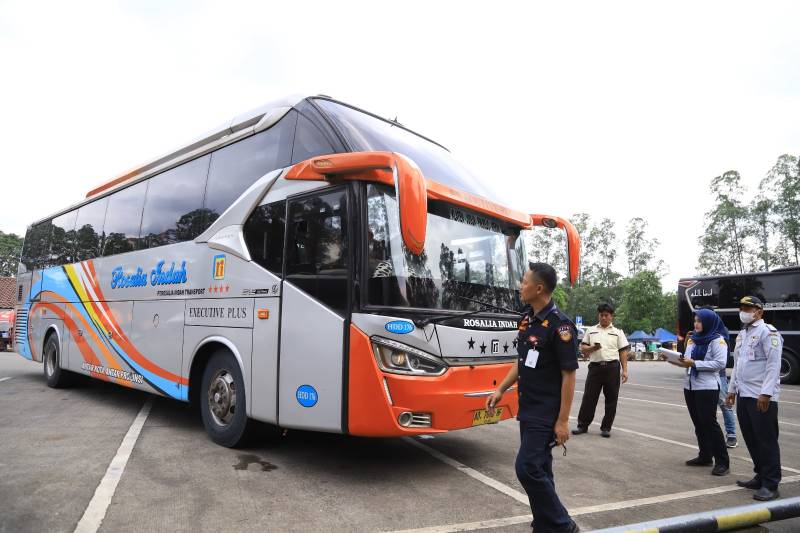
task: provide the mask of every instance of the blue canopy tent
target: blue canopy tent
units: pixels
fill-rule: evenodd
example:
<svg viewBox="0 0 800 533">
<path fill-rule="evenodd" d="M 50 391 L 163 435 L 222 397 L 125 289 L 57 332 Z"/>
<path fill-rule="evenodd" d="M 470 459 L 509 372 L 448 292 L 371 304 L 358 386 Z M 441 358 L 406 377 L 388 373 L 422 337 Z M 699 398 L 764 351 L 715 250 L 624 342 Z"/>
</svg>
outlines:
<svg viewBox="0 0 800 533">
<path fill-rule="evenodd" d="M 658 341 L 659 339 L 640 330 L 636 330 L 627 337 L 629 342 L 647 342 Z"/>
<path fill-rule="evenodd" d="M 674 334 L 663 328 L 658 328 L 654 333 L 654 335 L 660 343 L 673 342 L 677 342 L 677 336 Z"/>
</svg>

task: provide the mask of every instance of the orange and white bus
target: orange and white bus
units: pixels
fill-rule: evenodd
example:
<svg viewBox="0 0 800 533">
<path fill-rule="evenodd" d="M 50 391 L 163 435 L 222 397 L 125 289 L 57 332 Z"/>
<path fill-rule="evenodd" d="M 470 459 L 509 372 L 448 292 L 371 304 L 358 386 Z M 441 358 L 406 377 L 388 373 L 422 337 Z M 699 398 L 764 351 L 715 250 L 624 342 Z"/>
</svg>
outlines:
<svg viewBox="0 0 800 533">
<path fill-rule="evenodd" d="M 197 140 L 90 191 L 85 199 L 28 227 L 20 266 L 15 341 L 19 354 L 42 363 L 48 385 L 60 388 L 78 373 L 199 405 L 208 435 L 220 445 L 236 446 L 256 419 L 277 426 L 365 436 L 395 436 L 448 431 L 515 416 L 517 393 L 508 394 L 494 418 L 483 410 L 485 399 L 516 360 L 518 285 L 527 263 L 524 232 L 537 225 L 562 228 L 567 232 L 569 275 L 573 283 L 578 269 L 579 241 L 574 227 L 564 219 L 515 211 L 490 200 L 491 190 L 461 167 L 444 147 L 396 123 L 323 96 L 286 98 L 236 118 Z"/>
</svg>

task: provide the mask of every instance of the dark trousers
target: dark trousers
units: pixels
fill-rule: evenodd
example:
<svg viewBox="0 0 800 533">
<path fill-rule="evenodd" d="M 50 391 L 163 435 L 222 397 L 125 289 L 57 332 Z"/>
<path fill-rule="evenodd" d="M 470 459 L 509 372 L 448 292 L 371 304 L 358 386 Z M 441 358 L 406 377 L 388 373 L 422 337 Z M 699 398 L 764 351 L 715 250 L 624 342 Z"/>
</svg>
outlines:
<svg viewBox="0 0 800 533">
<path fill-rule="evenodd" d="M 619 361 L 613 361 L 608 364 L 590 363 L 585 384 L 584 392 L 578 417 L 578 427 L 588 428 L 594 417 L 601 389 L 604 395 L 605 405 L 605 413 L 601 425 L 601 430 L 610 431 L 615 417 L 621 380 Z"/>
<path fill-rule="evenodd" d="M 771 490 L 776 490 L 781 479 L 780 454 L 778 439 L 779 435 L 778 418 L 778 402 L 771 402 L 768 411 L 764 413 L 758 411 L 756 405 L 756 399 L 747 397 L 737 397 L 737 414 L 741 431 L 749 453 L 754 463 L 755 477 L 759 479 L 763 486 Z"/>
<path fill-rule="evenodd" d="M 520 421 L 520 436 L 521 442 L 515 465 L 516 472 L 518 479 L 527 493 L 534 520 L 534 533 L 546 533 L 564 531 L 570 527 L 572 520 L 556 494 L 552 465 L 552 455 L 549 443 L 554 439 L 553 426 L 542 423 Z"/>
<path fill-rule="evenodd" d="M 699 449 L 698 457 L 705 461 L 709 461 L 713 458 L 716 465 L 729 466 L 729 457 L 723 434 L 716 417 L 719 394 L 719 389 L 709 390 L 684 390 L 685 401 L 694 427 Z"/>
</svg>

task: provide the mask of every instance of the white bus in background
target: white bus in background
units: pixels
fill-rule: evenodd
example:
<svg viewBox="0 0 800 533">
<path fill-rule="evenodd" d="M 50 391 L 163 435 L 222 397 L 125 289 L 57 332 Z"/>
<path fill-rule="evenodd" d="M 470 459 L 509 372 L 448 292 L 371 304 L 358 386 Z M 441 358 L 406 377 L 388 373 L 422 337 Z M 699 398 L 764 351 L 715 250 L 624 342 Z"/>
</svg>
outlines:
<svg viewBox="0 0 800 533">
<path fill-rule="evenodd" d="M 206 430 L 215 442 L 229 447 L 241 443 L 254 419 L 278 426 L 366 436 L 394 436 L 445 431 L 504 419 L 516 415 L 516 394 L 509 394 L 492 418 L 483 410 L 485 399 L 516 359 L 518 284 L 527 263 L 521 233 L 537 224 L 567 230 L 572 282 L 578 270 L 579 242 L 572 224 L 556 217 L 519 213 L 486 199 L 492 194 L 452 159 L 447 149 L 403 127 L 327 97 L 283 99 L 241 116 L 192 143 L 90 191 L 85 200 L 34 223 L 28 228 L 20 265 L 15 340 L 17 352 L 43 364 L 48 385 L 59 388 L 81 374 L 199 405 Z"/>
</svg>

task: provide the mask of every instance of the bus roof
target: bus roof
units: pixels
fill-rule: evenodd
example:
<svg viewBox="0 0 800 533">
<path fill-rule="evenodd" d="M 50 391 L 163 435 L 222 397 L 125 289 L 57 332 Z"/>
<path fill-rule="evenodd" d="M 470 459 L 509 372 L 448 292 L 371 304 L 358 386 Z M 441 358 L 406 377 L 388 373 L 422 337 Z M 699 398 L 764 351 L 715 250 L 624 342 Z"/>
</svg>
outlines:
<svg viewBox="0 0 800 533">
<path fill-rule="evenodd" d="M 294 107 L 304 100 L 310 98 L 320 98 L 336 102 L 343 103 L 325 95 L 309 95 L 296 94 L 277 99 L 237 116 L 176 149 L 130 170 L 91 189 L 83 200 L 76 202 L 49 215 L 36 220 L 31 226 L 64 214 L 94 200 L 166 170 L 218 148 L 264 130 L 276 123 Z M 351 105 L 345 104 L 353 108 L 395 125 L 447 150 L 444 146 L 400 124 Z"/>
</svg>

